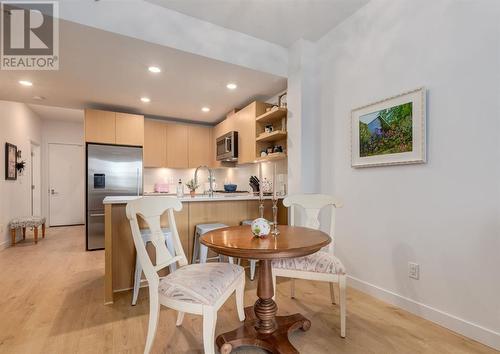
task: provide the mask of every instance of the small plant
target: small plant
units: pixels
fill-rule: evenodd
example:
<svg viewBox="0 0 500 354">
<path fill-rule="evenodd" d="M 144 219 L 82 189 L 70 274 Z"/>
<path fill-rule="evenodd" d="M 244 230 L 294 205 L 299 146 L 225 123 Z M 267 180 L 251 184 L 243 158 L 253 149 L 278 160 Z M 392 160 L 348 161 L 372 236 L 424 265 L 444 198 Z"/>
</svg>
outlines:
<svg viewBox="0 0 500 354">
<path fill-rule="evenodd" d="M 26 162 L 25 161 L 21 161 L 16 163 L 16 168 L 20 174 L 22 174 L 26 166 Z"/>
<path fill-rule="evenodd" d="M 190 191 L 191 192 L 195 192 L 196 190 L 199 186 L 194 180 L 195 179 L 192 179 L 186 183 L 186 185 Z"/>
</svg>

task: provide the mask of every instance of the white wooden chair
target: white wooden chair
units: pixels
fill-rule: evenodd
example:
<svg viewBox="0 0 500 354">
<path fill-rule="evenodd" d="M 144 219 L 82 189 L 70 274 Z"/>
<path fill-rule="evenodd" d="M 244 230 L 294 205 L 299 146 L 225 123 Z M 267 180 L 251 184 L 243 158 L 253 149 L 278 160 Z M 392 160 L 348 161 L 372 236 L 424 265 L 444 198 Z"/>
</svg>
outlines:
<svg viewBox="0 0 500 354">
<path fill-rule="evenodd" d="M 226 263 L 212 263 L 187 265 L 187 260 L 180 241 L 174 217 L 174 210 L 179 211 L 183 208 L 181 203 L 176 197 L 158 197 L 145 197 L 129 202 L 126 208 L 127 219 L 129 219 L 137 255 L 149 285 L 150 313 L 147 338 L 144 353 L 150 353 L 156 333 L 160 310 L 160 304 L 178 311 L 176 326 L 181 326 L 185 312 L 203 316 L 203 334 L 204 352 L 208 354 L 214 354 L 215 330 L 218 310 L 235 291 L 237 310 L 240 321 L 245 319 L 243 302 L 245 282 L 245 277 L 243 268 L 237 265 Z M 137 219 L 138 215 L 144 219 L 151 232 L 151 241 L 156 251 L 156 264 L 153 264 L 146 250 Z M 164 235 L 160 225 L 160 217 L 166 210 L 175 253 L 171 254 L 167 249 Z M 160 278 L 157 272 L 177 261 L 179 268 L 165 277 Z"/>
<path fill-rule="evenodd" d="M 282 202 L 286 207 L 290 207 L 290 225 L 302 226 L 319 230 L 320 226 L 319 215 L 322 208 L 327 207 L 331 207 L 330 226 L 329 235 L 333 240 L 328 246 L 317 252 L 309 256 L 294 258 L 276 260 L 272 262 L 273 283 L 276 290 L 276 277 L 286 277 L 291 278 L 291 297 L 295 298 L 294 283 L 294 279 L 299 279 L 323 281 L 330 283 L 330 290 L 332 303 L 335 304 L 335 296 L 333 284 L 335 283 L 339 285 L 341 327 L 341 337 L 345 337 L 346 329 L 346 271 L 339 259 L 334 256 L 335 209 L 342 206 L 332 197 L 327 195 L 315 194 L 304 194 L 286 197 Z M 298 225 L 298 218 L 295 208 L 303 208 L 305 220 Z"/>
</svg>

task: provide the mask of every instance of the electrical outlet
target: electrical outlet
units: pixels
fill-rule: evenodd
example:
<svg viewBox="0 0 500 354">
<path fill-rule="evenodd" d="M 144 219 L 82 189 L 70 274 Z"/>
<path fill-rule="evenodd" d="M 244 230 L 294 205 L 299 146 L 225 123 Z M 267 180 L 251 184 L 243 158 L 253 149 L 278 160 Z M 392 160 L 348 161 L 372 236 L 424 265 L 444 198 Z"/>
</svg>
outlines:
<svg viewBox="0 0 500 354">
<path fill-rule="evenodd" d="M 419 278 L 419 264 L 410 262 L 408 264 L 408 276 L 411 278 L 418 280 Z"/>
</svg>

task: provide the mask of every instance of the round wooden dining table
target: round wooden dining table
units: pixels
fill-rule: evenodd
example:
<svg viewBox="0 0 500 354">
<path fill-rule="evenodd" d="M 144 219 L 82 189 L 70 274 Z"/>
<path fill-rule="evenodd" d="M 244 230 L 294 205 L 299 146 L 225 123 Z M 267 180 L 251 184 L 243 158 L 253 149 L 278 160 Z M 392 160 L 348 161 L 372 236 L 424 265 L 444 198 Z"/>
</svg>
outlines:
<svg viewBox="0 0 500 354">
<path fill-rule="evenodd" d="M 306 332 L 310 327 L 312 323 L 300 313 L 287 316 L 276 316 L 277 306 L 273 299 L 274 293 L 272 278 L 272 260 L 281 258 L 302 257 L 316 252 L 331 242 L 330 237 L 321 231 L 302 227 L 279 225 L 280 234 L 276 236 L 271 234 L 262 238 L 254 237 L 249 226 L 240 226 L 224 228 L 209 232 L 200 238 L 201 243 L 220 254 L 237 258 L 260 260 L 257 293 L 258 298 L 254 305 L 245 308 L 245 322 L 242 326 L 232 331 L 219 335 L 215 341 L 222 354 L 228 354 L 234 349 L 244 346 L 252 346 L 261 348 L 273 353 L 299 353 L 288 340 L 288 332 L 299 328 Z"/>
</svg>

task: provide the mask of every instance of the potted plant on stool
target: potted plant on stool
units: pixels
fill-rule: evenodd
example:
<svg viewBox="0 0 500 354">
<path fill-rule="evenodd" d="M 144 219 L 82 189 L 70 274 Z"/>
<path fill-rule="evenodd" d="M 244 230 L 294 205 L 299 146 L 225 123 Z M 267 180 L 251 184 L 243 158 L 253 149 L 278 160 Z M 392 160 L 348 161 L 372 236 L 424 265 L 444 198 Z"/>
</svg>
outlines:
<svg viewBox="0 0 500 354">
<path fill-rule="evenodd" d="M 189 188 L 191 197 L 193 197 L 195 196 L 195 192 L 199 185 L 192 179 L 186 183 L 186 186 Z"/>
</svg>

